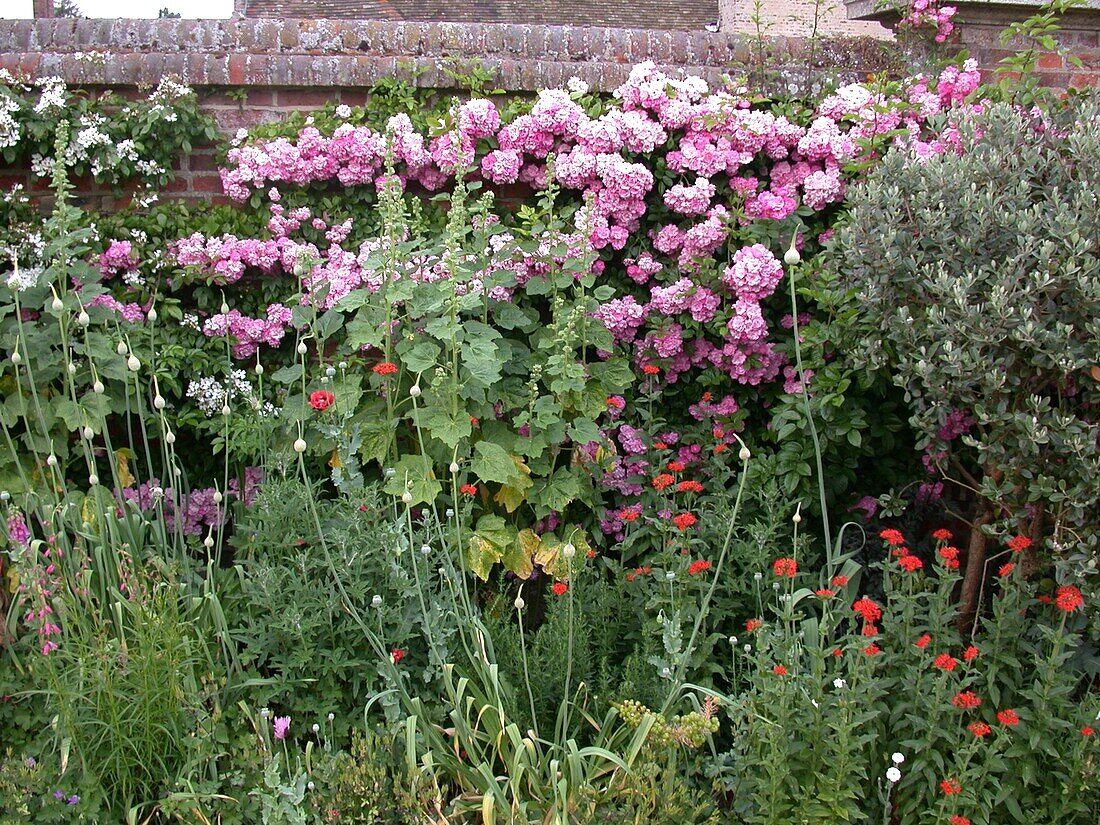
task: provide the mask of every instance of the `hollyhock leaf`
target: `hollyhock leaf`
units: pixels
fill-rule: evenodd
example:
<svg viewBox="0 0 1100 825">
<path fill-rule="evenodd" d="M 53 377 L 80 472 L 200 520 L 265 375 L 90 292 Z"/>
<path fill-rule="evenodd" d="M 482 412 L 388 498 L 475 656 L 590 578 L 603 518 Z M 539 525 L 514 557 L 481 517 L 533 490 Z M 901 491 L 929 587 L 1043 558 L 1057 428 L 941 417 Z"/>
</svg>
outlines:
<svg viewBox="0 0 1100 825">
<path fill-rule="evenodd" d="M 534 569 L 534 558 L 541 543 L 541 538 L 530 529 L 525 529 L 518 532 L 515 539 L 506 547 L 503 554 L 502 560 L 506 568 L 522 580 L 529 579 Z"/>
<path fill-rule="evenodd" d="M 406 455 L 400 459 L 395 467 L 395 474 L 385 483 L 384 491 L 396 496 L 401 496 L 407 491 L 411 494 L 412 498 L 409 504 L 431 503 L 442 490 L 442 486 L 435 476 L 430 466 L 430 459 L 420 455 Z"/>
<path fill-rule="evenodd" d="M 517 467 L 512 457 L 500 446 L 492 442 L 480 441 L 474 446 L 474 455 L 471 465 L 471 470 L 482 481 L 510 484 L 521 478 L 522 474 Z"/>
<path fill-rule="evenodd" d="M 282 384 L 290 384 L 301 379 L 304 369 L 302 363 L 294 363 L 278 370 L 273 373 L 271 378 L 274 382 Z"/>
<path fill-rule="evenodd" d="M 396 422 L 380 422 L 365 424 L 361 431 L 361 444 L 359 452 L 364 461 L 375 461 L 382 463 L 385 459 L 392 441 L 392 435 L 396 427 Z"/>
<path fill-rule="evenodd" d="M 585 444 L 603 440 L 603 435 L 599 427 L 592 420 L 581 418 L 573 420 L 570 424 L 567 431 L 570 438 L 577 444 Z"/>
<path fill-rule="evenodd" d="M 468 380 L 477 385 L 484 388 L 490 387 L 500 379 L 500 371 L 504 360 L 495 343 L 479 339 L 462 344 L 461 349 L 462 366 L 466 369 Z"/>
<path fill-rule="evenodd" d="M 538 327 L 538 319 L 533 310 L 521 308 L 510 302 L 497 302 L 493 309 L 493 315 L 499 328 L 506 330 L 518 329 L 524 332 L 529 332 Z"/>
<path fill-rule="evenodd" d="M 495 563 L 501 560 L 503 555 L 502 550 L 483 537 L 475 534 L 468 540 L 465 553 L 467 563 L 472 571 L 483 581 L 487 581 L 490 571 Z"/>
<path fill-rule="evenodd" d="M 578 477 L 567 469 L 562 468 L 556 471 L 550 478 L 544 479 L 536 486 L 535 493 L 538 503 L 549 511 L 563 511 L 580 493 L 580 483 Z"/>
<path fill-rule="evenodd" d="M 504 506 L 508 513 L 513 513 L 527 498 L 527 492 L 534 485 L 530 478 L 531 470 L 520 457 L 512 455 L 512 458 L 519 473 L 518 477 L 510 483 L 503 485 L 494 497 L 494 501 Z"/>
<path fill-rule="evenodd" d="M 431 435 L 443 442 L 449 447 L 454 448 L 460 443 L 462 439 L 470 436 L 472 432 L 472 427 L 469 416 L 464 409 L 453 415 L 441 407 L 435 406 L 422 412 L 419 418 L 420 425 L 430 431 Z"/>
<path fill-rule="evenodd" d="M 417 373 L 425 372 L 435 367 L 439 356 L 442 350 L 437 344 L 431 341 L 422 340 L 412 345 L 408 345 L 406 341 L 398 345 L 397 352 L 403 364 L 410 372 Z"/>
</svg>

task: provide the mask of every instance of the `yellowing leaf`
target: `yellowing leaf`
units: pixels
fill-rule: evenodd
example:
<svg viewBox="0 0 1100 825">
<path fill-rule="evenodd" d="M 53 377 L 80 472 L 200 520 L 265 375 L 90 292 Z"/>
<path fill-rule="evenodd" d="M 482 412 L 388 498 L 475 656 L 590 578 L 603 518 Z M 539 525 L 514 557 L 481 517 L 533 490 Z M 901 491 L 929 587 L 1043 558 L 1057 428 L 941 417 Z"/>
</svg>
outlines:
<svg viewBox="0 0 1100 825">
<path fill-rule="evenodd" d="M 530 577 L 534 569 L 533 561 L 541 542 L 540 538 L 532 529 L 524 529 L 517 534 L 516 538 L 505 550 L 502 560 L 506 568 L 524 581 Z"/>
<path fill-rule="evenodd" d="M 136 480 L 129 468 L 129 459 L 128 450 L 124 449 L 119 449 L 115 451 L 118 473 L 118 477 L 121 487 L 128 488 L 132 486 Z"/>
<path fill-rule="evenodd" d="M 343 466 L 338 450 L 333 450 L 327 465 L 334 469 L 339 468 Z"/>
</svg>

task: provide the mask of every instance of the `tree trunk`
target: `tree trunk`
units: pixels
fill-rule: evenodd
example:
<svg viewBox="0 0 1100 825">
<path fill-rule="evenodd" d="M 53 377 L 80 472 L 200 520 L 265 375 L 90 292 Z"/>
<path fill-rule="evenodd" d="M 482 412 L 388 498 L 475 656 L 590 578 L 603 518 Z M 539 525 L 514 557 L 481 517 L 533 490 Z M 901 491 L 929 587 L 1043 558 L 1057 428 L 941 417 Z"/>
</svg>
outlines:
<svg viewBox="0 0 1100 825">
<path fill-rule="evenodd" d="M 960 635 L 966 636 L 972 631 L 976 619 L 978 603 L 984 583 L 987 537 L 981 528 L 992 522 L 995 515 L 992 505 L 987 501 L 980 499 L 977 504 L 979 508 L 979 514 L 971 529 L 966 556 L 966 564 L 959 601 L 959 613 L 956 625 Z"/>
</svg>

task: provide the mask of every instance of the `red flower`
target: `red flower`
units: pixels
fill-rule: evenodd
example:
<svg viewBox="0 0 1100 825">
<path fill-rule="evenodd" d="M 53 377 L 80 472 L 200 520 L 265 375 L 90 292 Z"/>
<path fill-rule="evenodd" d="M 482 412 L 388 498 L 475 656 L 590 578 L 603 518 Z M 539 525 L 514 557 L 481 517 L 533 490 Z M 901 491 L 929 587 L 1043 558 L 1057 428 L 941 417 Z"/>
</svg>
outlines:
<svg viewBox="0 0 1100 825">
<path fill-rule="evenodd" d="M 568 583 L 559 581 L 556 581 L 552 587 L 552 592 L 557 596 L 562 596 L 568 591 L 569 587 Z"/>
<path fill-rule="evenodd" d="M 479 420 L 478 418 L 474 416 L 470 416 L 470 422 L 472 427 L 476 427 L 479 426 Z"/>
<path fill-rule="evenodd" d="M 606 406 L 610 408 L 615 408 L 621 410 L 625 408 L 625 401 L 623 398 L 616 396 L 608 396 L 606 400 Z"/>
<path fill-rule="evenodd" d="M 642 372 L 646 375 L 652 376 L 660 374 L 660 367 L 652 364 L 647 364 L 642 367 Z"/>
<path fill-rule="evenodd" d="M 726 451 L 728 449 L 729 445 L 725 443 L 719 443 L 714 446 L 713 451 L 714 454 L 719 454 Z"/>
<path fill-rule="evenodd" d="M 881 538 L 889 544 L 895 546 L 902 545 L 906 542 L 903 535 L 899 530 L 888 528 L 881 531 L 879 535 Z"/>
<path fill-rule="evenodd" d="M 668 445 L 664 442 L 660 441 L 656 441 L 658 442 L 654 442 L 653 447 L 656 450 L 664 450 L 668 449 Z"/>
<path fill-rule="evenodd" d="M 971 820 L 967 818 L 960 815 L 954 815 L 949 819 L 950 825 L 971 825 Z"/>
<path fill-rule="evenodd" d="M 381 376 L 390 375 L 397 373 L 398 369 L 397 365 L 391 362 L 381 362 L 373 367 L 372 371 L 376 374 Z"/>
<path fill-rule="evenodd" d="M 931 642 L 932 638 L 930 634 L 926 633 L 919 637 L 917 641 L 914 643 L 916 647 L 920 649 L 924 649 Z"/>
<path fill-rule="evenodd" d="M 620 519 L 625 522 L 635 522 L 639 517 L 641 511 L 639 507 L 627 507 L 620 510 L 618 513 Z"/>
<path fill-rule="evenodd" d="M 788 675 L 788 670 L 785 666 L 781 665 L 777 665 L 773 667 L 773 671 L 776 675 L 783 676 Z"/>
<path fill-rule="evenodd" d="M 697 523 L 698 519 L 695 515 L 689 512 L 685 512 L 678 515 L 673 518 L 673 522 L 678 529 L 682 531 Z"/>
<path fill-rule="evenodd" d="M 757 618 L 747 620 L 745 627 L 747 632 L 753 632 L 759 629 L 763 626 L 762 620 Z"/>
<path fill-rule="evenodd" d="M 1030 548 L 1032 544 L 1032 540 L 1030 538 L 1023 536 L 1016 536 L 1008 541 L 1008 547 L 1015 552 L 1019 553 Z"/>
<path fill-rule="evenodd" d="M 314 391 L 309 398 L 309 405 L 318 411 L 323 411 L 333 404 L 335 400 L 334 394 L 328 391 Z"/>
<path fill-rule="evenodd" d="M 706 391 L 701 395 L 701 400 L 705 402 L 710 402 L 713 397 L 711 391 Z"/>
<path fill-rule="evenodd" d="M 976 694 L 971 691 L 962 691 L 952 698 L 952 704 L 957 708 L 964 710 L 978 708 L 981 704 L 981 700 Z"/>
<path fill-rule="evenodd" d="M 1093 728 L 1089 726 L 1085 726 L 1080 729 L 1081 734 L 1086 737 L 1092 736 L 1095 732 Z"/>
<path fill-rule="evenodd" d="M 864 648 L 862 652 L 866 655 L 871 656 L 878 654 L 882 652 L 880 647 L 875 643 L 871 643 L 870 645 Z"/>
<path fill-rule="evenodd" d="M 776 576 L 793 578 L 797 573 L 797 563 L 794 558 L 784 557 L 776 560 L 773 564 L 773 571 Z"/>
<path fill-rule="evenodd" d="M 1004 725 L 1010 727 L 1014 727 L 1018 725 L 1020 720 L 1016 712 L 1011 709 L 1005 709 L 997 712 L 996 716 L 999 722 Z"/>
<path fill-rule="evenodd" d="M 905 555 L 899 560 L 899 564 L 906 572 L 913 572 L 923 567 L 923 563 L 920 558 L 914 555 Z"/>
<path fill-rule="evenodd" d="M 948 796 L 961 793 L 962 788 L 960 783 L 956 780 L 952 779 L 946 779 L 940 782 L 940 787 L 943 793 Z"/>
<path fill-rule="evenodd" d="M 862 635 L 865 637 L 874 637 L 879 635 L 879 630 L 874 624 L 865 623 L 862 630 Z"/>
<path fill-rule="evenodd" d="M 653 487 L 659 491 L 662 491 L 675 482 L 674 477 L 666 473 L 661 473 L 654 477 L 651 483 Z"/>
<path fill-rule="evenodd" d="M 476 485 L 467 483 L 460 486 L 460 492 L 469 496 L 473 496 L 477 494 L 478 490 Z"/>
<path fill-rule="evenodd" d="M 1055 597 L 1055 604 L 1058 609 L 1070 614 L 1085 603 L 1080 590 L 1074 586 L 1062 586 L 1057 589 Z"/>
<path fill-rule="evenodd" d="M 1015 568 L 1015 564 L 1010 562 L 1003 565 L 999 568 L 998 572 L 998 576 L 1003 578 L 1008 576 Z"/>
<path fill-rule="evenodd" d="M 688 571 L 689 575 L 695 575 L 710 569 L 712 565 L 709 560 L 698 560 L 689 564 Z"/>
<path fill-rule="evenodd" d="M 716 426 L 712 430 L 712 434 L 714 438 L 719 440 L 723 439 L 725 434 L 723 428 Z"/>
<path fill-rule="evenodd" d="M 968 730 L 977 738 L 981 738 L 989 734 L 992 730 L 990 726 L 984 722 L 975 722 L 968 725 Z"/>
<path fill-rule="evenodd" d="M 880 619 L 883 614 L 882 608 L 873 601 L 867 597 L 862 597 L 852 605 L 853 611 L 860 614 L 864 618 L 865 622 L 874 622 Z"/>
<path fill-rule="evenodd" d="M 832 590 L 827 588 L 822 588 L 815 591 L 815 595 L 822 598 L 829 598 L 833 597 L 836 593 Z"/>
<path fill-rule="evenodd" d="M 391 653 L 391 661 L 396 665 L 404 658 L 406 654 L 403 649 L 394 649 Z"/>
<path fill-rule="evenodd" d="M 969 662 L 978 657 L 979 653 L 979 649 L 973 645 L 969 645 L 964 651 L 962 655 L 963 661 Z"/>
<path fill-rule="evenodd" d="M 687 480 L 680 482 L 677 486 L 677 490 L 681 492 L 692 492 L 699 493 L 703 492 L 703 486 L 700 482 L 693 480 Z"/>
<path fill-rule="evenodd" d="M 932 534 L 933 538 L 938 541 L 949 541 L 952 537 L 952 533 L 946 529 L 942 528 L 935 530 Z"/>
<path fill-rule="evenodd" d="M 831 584 L 836 587 L 845 587 L 849 580 L 848 577 L 841 575 L 836 575 L 831 580 Z"/>
<path fill-rule="evenodd" d="M 960 565 L 958 560 L 959 550 L 953 546 L 945 546 L 937 551 L 939 556 L 943 561 L 944 566 L 948 569 L 958 569 Z"/>
<path fill-rule="evenodd" d="M 684 463 L 678 460 L 675 460 L 668 462 L 667 467 L 668 470 L 674 473 L 682 472 L 686 467 Z"/>
<path fill-rule="evenodd" d="M 841 649 L 839 648 L 835 648 L 832 652 L 833 657 L 837 658 L 841 657 L 842 653 Z"/>
<path fill-rule="evenodd" d="M 944 671 L 953 671 L 957 664 L 957 660 L 953 657 L 946 653 L 941 653 L 934 659 L 933 666 Z"/>
</svg>

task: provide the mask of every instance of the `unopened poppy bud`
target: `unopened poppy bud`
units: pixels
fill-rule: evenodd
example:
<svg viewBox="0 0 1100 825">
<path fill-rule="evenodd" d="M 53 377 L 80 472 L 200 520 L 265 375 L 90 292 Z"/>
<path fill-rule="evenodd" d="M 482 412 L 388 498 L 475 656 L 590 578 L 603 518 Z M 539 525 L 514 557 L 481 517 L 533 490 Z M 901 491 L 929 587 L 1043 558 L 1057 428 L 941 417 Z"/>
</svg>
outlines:
<svg viewBox="0 0 1100 825">
<path fill-rule="evenodd" d="M 127 360 L 127 366 L 129 370 L 135 372 L 140 369 L 141 364 L 138 358 L 134 355 L 130 355 Z"/>
<path fill-rule="evenodd" d="M 300 355 L 305 355 L 307 351 L 307 347 L 304 342 L 300 342 L 297 347 L 297 353 Z"/>
<path fill-rule="evenodd" d="M 796 265 L 801 262 L 801 256 L 793 244 L 784 254 L 784 261 L 787 265 L 792 266 Z"/>
<path fill-rule="evenodd" d="M 158 314 L 155 308 L 151 307 L 147 314 L 147 320 L 150 322 L 155 322 L 158 318 Z"/>
<path fill-rule="evenodd" d="M 740 460 L 744 461 L 748 461 L 751 456 L 751 452 L 747 446 L 743 446 L 739 452 L 739 456 Z"/>
<path fill-rule="evenodd" d="M 159 394 L 154 397 L 153 404 L 154 408 L 158 410 L 163 410 L 166 405 L 166 400 Z"/>
<path fill-rule="evenodd" d="M 90 317 L 87 312 L 82 309 L 77 317 L 77 321 L 79 325 L 83 327 L 88 325 L 90 322 Z"/>
<path fill-rule="evenodd" d="M 300 454 L 304 452 L 306 448 L 306 442 L 300 438 L 295 440 L 293 447 L 294 451 Z"/>
<path fill-rule="evenodd" d="M 128 351 L 127 344 L 123 341 L 119 341 L 116 347 L 116 352 L 120 355 L 125 355 Z"/>
<path fill-rule="evenodd" d="M 100 380 L 96 380 L 93 384 L 92 388 L 94 393 L 99 394 L 104 394 L 105 388 L 103 384 Z"/>
</svg>

